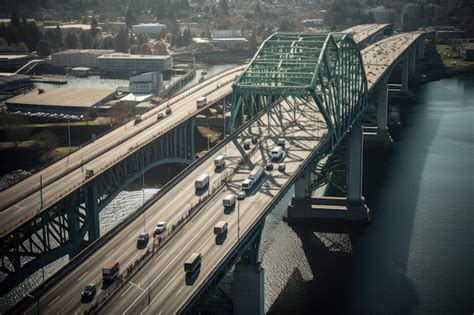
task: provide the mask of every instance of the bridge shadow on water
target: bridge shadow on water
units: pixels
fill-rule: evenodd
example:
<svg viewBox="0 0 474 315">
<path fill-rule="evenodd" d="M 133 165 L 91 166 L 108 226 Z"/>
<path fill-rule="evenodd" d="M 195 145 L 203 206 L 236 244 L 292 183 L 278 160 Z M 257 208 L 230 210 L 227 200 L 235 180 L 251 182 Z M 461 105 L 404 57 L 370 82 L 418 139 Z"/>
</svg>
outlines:
<svg viewBox="0 0 474 315">
<path fill-rule="evenodd" d="M 313 280 L 304 280 L 298 268 L 293 271 L 284 288 L 268 311 L 271 314 L 303 314 L 326 313 L 350 314 L 385 313 L 397 313 L 408 314 L 421 311 L 417 292 L 412 279 L 408 277 L 407 267 L 409 259 L 413 228 L 423 172 L 431 143 L 438 129 L 439 121 L 436 117 L 427 116 L 425 107 L 411 104 L 400 104 L 400 113 L 402 128 L 399 134 L 394 136 L 395 141 L 393 151 L 388 153 L 374 152 L 365 152 L 364 163 L 364 194 L 367 203 L 372 212 L 372 220 L 369 225 L 360 227 L 348 225 L 313 224 L 288 223 L 300 240 L 305 255 L 313 274 Z"/>
</svg>

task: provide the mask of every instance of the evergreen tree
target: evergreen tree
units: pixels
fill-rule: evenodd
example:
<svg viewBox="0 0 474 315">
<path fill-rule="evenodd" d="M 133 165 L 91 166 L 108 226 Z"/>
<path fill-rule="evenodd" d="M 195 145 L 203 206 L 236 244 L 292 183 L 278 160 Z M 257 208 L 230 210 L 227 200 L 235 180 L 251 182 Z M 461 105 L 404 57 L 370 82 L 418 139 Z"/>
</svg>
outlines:
<svg viewBox="0 0 474 315">
<path fill-rule="evenodd" d="M 37 51 L 38 55 L 45 57 L 50 55 L 51 51 L 49 42 L 45 40 L 41 40 L 38 42 Z"/>
<path fill-rule="evenodd" d="M 219 3 L 219 14 L 221 17 L 225 17 L 229 16 L 229 11 L 228 13 L 229 8 L 228 5 L 227 0 L 220 0 Z"/>
<path fill-rule="evenodd" d="M 256 30 L 254 29 L 252 33 L 251 37 L 249 41 L 249 53 L 251 54 L 255 54 L 257 50 L 257 45 Z"/>
<path fill-rule="evenodd" d="M 193 37 L 191 32 L 189 28 L 186 28 L 183 33 L 182 37 L 183 41 L 183 45 L 186 46 L 190 45 L 192 42 L 192 37 Z"/>
<path fill-rule="evenodd" d="M 25 53 L 29 52 L 29 50 L 27 46 L 24 42 L 20 42 L 22 43 L 19 43 L 18 48 L 21 52 L 27 52 Z"/>
<path fill-rule="evenodd" d="M 87 32 L 81 31 L 79 38 L 80 38 L 81 46 L 82 49 L 88 49 L 92 48 L 92 44 L 93 40 L 89 32 Z"/>
<path fill-rule="evenodd" d="M 76 49 L 77 47 L 77 38 L 76 36 L 72 31 L 65 36 L 65 42 L 66 46 L 70 49 Z"/>
<path fill-rule="evenodd" d="M 9 25 L 14 28 L 16 28 L 20 26 L 20 20 L 18 16 L 17 15 L 15 10 L 14 9 L 11 13 L 10 19 L 10 23 Z"/>
<path fill-rule="evenodd" d="M 261 9 L 259 1 L 258 0 L 256 4 L 255 13 L 259 16 L 260 16 L 262 12 L 261 13 Z"/>
<path fill-rule="evenodd" d="M 132 25 L 136 24 L 136 19 L 135 15 L 130 7 L 127 10 L 125 18 L 127 27 L 129 29 L 133 28 L 132 27 Z"/>
<path fill-rule="evenodd" d="M 128 31 L 126 30 L 121 30 L 117 35 L 115 38 L 115 50 L 119 52 L 127 53 L 129 48 L 130 43 L 129 45 Z"/>
<path fill-rule="evenodd" d="M 94 39 L 97 36 L 98 32 L 98 23 L 95 17 L 93 17 L 90 23 L 91 29 L 91 34 Z"/>
</svg>

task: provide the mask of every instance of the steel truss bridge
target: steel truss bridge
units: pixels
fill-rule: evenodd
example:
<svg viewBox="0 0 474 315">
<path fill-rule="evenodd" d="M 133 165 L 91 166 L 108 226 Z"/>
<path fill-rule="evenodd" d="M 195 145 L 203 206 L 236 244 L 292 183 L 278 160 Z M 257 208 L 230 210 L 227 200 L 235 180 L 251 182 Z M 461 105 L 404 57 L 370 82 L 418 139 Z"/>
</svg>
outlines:
<svg viewBox="0 0 474 315">
<path fill-rule="evenodd" d="M 246 232 L 246 237 L 233 248 L 219 266 L 219 270 L 212 270 L 212 276 L 206 275 L 206 280 L 187 302 L 193 301 L 204 293 L 203 289 L 219 280 L 218 275 L 226 271 L 243 255 L 247 261 L 255 261 L 255 250 L 257 250 L 264 216 L 273 207 L 289 186 L 314 168 L 317 160 L 333 151 L 354 126 L 359 125 L 361 115 L 371 106 L 380 107 L 378 102 L 370 104 L 369 93 L 376 93 L 380 102 L 387 86 L 376 85 L 379 81 L 386 82 L 391 72 L 400 62 L 410 64 L 413 56 L 420 51 L 424 37 L 421 33 L 400 35 L 404 45 L 397 54 L 385 53 L 384 61 L 372 64 L 367 62 L 374 48 L 361 53 L 357 44 L 349 34 L 281 34 L 277 33 L 267 39 L 251 62 L 233 84 L 230 131 L 243 133 L 245 128 L 262 119 L 267 119 L 266 128 L 270 131 L 275 125 L 275 119 L 283 119 L 275 110 L 283 100 L 289 116 L 293 110 L 294 118 L 308 103 L 319 118 L 315 118 L 324 134 L 307 151 L 302 164 L 287 180 L 280 191 L 265 208 L 260 209 L 262 214 Z M 3 272 L 12 275 L 18 274 L 15 269 L 31 273 L 39 268 L 38 261 L 42 264 L 53 261 L 65 253 L 77 253 L 85 241 L 90 242 L 99 237 L 97 214 L 120 190 L 148 169 L 171 160 L 191 163 L 194 156 L 193 132 L 194 126 L 192 120 L 182 122 L 161 137 L 152 139 L 144 146 L 130 150 L 130 155 L 118 162 L 114 171 L 105 171 L 37 217 L 23 225 L 24 230 L 17 229 L 2 241 Z M 385 44 L 378 45 L 382 51 L 394 43 L 388 38 Z M 188 174 L 202 164 L 197 163 L 188 170 Z M 382 125 L 384 120 L 377 115 L 378 120 Z M 371 69 L 368 80 L 367 68 Z M 224 144 L 234 140 L 230 137 Z"/>
</svg>

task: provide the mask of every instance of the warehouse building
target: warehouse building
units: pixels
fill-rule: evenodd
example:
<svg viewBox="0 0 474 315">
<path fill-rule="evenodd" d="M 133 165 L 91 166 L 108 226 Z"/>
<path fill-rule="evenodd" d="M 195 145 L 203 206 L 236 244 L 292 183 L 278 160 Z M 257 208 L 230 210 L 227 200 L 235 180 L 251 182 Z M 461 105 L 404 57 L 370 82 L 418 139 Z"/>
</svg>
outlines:
<svg viewBox="0 0 474 315">
<path fill-rule="evenodd" d="M 108 76 L 127 77 L 131 75 L 135 75 L 147 72 L 164 72 L 173 66 L 173 60 L 171 56 L 167 55 L 142 55 L 134 54 L 115 53 L 111 54 L 108 54 L 98 57 L 98 61 L 99 71 L 102 76 Z"/>
<path fill-rule="evenodd" d="M 98 68 L 97 58 L 105 54 L 109 54 L 114 52 L 114 50 L 88 49 L 72 49 L 60 52 L 53 53 L 51 57 L 51 61 L 53 65 L 63 67 L 79 67 Z"/>
</svg>

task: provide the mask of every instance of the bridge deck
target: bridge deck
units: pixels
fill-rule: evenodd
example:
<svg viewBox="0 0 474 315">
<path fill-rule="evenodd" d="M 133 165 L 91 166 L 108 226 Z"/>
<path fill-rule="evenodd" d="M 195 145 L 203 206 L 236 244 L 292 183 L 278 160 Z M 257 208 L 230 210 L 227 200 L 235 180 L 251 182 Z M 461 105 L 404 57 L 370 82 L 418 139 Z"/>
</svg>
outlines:
<svg viewBox="0 0 474 315">
<path fill-rule="evenodd" d="M 364 24 L 362 25 L 358 25 L 347 29 L 342 32 L 345 33 L 352 33 L 354 41 L 357 43 L 361 42 L 365 40 L 369 37 L 377 33 L 387 27 L 391 25 L 389 24 Z"/>
</svg>

